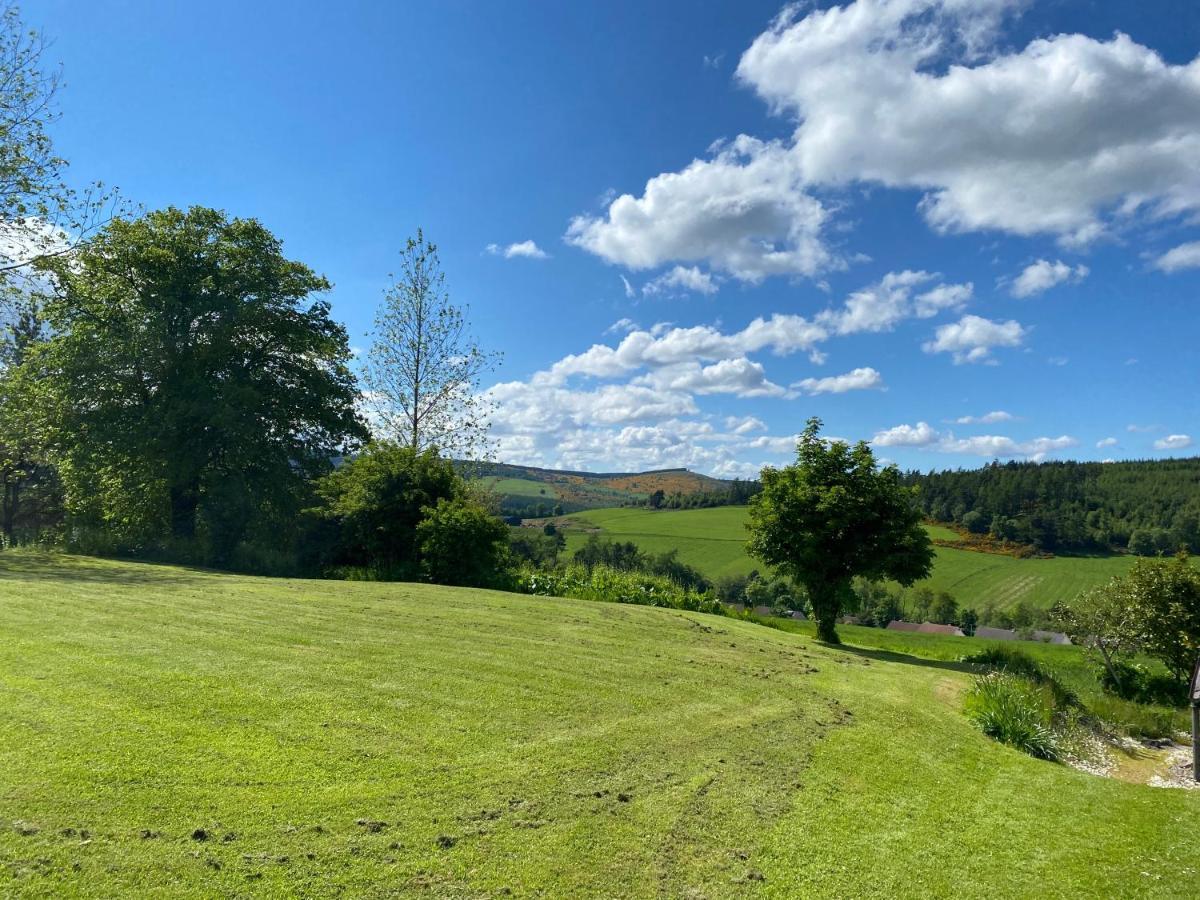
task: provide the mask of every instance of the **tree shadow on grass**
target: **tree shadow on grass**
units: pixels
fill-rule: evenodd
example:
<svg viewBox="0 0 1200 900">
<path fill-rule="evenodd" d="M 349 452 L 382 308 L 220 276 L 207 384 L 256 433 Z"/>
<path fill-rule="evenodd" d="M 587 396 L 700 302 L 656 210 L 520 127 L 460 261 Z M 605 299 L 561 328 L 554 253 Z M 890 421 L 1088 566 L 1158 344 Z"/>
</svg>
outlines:
<svg viewBox="0 0 1200 900">
<path fill-rule="evenodd" d="M 865 648 L 846 644 L 823 644 L 822 645 L 832 650 L 845 652 L 860 657 L 885 662 L 890 662 L 965 673 L 978 673 L 978 667 L 966 662 L 934 659 L 891 651 Z"/>
<path fill-rule="evenodd" d="M 34 579 L 48 581 L 113 585 L 175 585 L 198 582 L 211 572 L 201 569 L 190 569 L 163 563 L 134 560 L 96 558 L 48 551 L 12 550 L 0 552 L 0 582 L 10 579 Z"/>
</svg>

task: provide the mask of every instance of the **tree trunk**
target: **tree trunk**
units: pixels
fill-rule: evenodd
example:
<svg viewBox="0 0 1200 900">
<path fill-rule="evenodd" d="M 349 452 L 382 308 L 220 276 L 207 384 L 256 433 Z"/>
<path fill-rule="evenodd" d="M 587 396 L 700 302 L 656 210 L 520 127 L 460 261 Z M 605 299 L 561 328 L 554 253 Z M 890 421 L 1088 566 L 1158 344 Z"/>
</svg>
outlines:
<svg viewBox="0 0 1200 900">
<path fill-rule="evenodd" d="M 838 617 L 842 593 L 841 584 L 823 582 L 807 586 L 813 613 L 817 623 L 817 639 L 832 644 L 841 644 L 840 638 L 836 630 L 836 621 Z"/>
<path fill-rule="evenodd" d="M 172 537 L 186 539 L 194 538 L 196 530 L 196 517 L 198 506 L 198 485 L 194 483 L 179 485 L 173 485 L 170 489 L 170 503 L 171 527 Z"/>
</svg>

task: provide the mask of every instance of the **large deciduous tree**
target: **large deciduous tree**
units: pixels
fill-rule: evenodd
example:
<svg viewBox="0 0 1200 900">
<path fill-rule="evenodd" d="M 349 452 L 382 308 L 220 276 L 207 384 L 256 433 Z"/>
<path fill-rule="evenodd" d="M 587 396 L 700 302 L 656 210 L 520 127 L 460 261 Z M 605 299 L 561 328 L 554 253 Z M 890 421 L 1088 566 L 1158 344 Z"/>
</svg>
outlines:
<svg viewBox="0 0 1200 900">
<path fill-rule="evenodd" d="M 164 532 L 188 542 L 202 532 L 207 559 L 222 563 L 253 523 L 288 521 L 298 506 L 304 481 L 330 469 L 332 458 L 365 433 L 356 411 L 357 392 L 345 330 L 330 318 L 328 303 L 313 296 L 329 287 L 327 280 L 283 255 L 280 241 L 258 222 L 199 207 L 187 211 L 171 208 L 130 221 L 115 220 L 70 259 L 52 258 L 41 263 L 57 288 L 44 307 L 53 337 L 33 351 L 23 367 L 32 369 L 53 426 L 70 511 L 77 522 L 99 524 L 124 544 L 143 545 Z"/>
<path fill-rule="evenodd" d="M 452 303 L 447 292 L 437 249 L 419 230 L 415 238 L 409 239 L 401 256 L 401 272 L 388 291 L 376 318 L 372 344 L 364 371 L 369 406 L 383 437 L 406 446 L 418 454 L 432 447 L 444 455 L 478 460 L 488 455 L 488 419 L 492 406 L 479 392 L 481 375 L 494 368 L 499 356 L 481 350 L 469 332 L 465 309 Z"/>
<path fill-rule="evenodd" d="M 806 587 L 821 640 L 839 642 L 835 624 L 854 577 L 895 580 L 906 586 L 929 574 L 935 554 L 922 524 L 913 489 L 904 486 L 896 466 L 878 467 L 870 447 L 863 441 L 852 447 L 841 441 L 828 442 L 820 437 L 821 420 L 812 417 L 798 442 L 796 463 L 780 469 L 767 468 L 761 473 L 762 491 L 751 500 L 749 553 Z"/>
</svg>

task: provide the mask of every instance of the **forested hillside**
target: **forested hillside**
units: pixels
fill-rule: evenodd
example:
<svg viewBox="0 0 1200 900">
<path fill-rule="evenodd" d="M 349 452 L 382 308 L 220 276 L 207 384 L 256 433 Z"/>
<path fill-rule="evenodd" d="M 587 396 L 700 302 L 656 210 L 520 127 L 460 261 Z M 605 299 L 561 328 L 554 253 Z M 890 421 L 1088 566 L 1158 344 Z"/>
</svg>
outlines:
<svg viewBox="0 0 1200 900">
<path fill-rule="evenodd" d="M 920 501 L 929 519 L 958 523 L 974 533 L 989 533 L 1000 539 L 1030 544 L 1047 551 L 1101 551 L 1125 548 L 1143 556 L 1185 548 L 1200 553 L 1200 458 L 1103 463 L 1091 462 L 994 463 L 981 469 L 906 474 L 907 481 L 920 487 Z"/>
</svg>

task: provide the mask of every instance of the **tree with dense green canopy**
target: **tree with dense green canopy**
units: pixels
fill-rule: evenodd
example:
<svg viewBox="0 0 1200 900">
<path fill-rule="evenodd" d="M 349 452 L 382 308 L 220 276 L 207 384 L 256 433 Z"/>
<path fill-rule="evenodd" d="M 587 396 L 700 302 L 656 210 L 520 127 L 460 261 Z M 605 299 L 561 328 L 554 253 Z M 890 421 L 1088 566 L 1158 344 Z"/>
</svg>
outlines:
<svg viewBox="0 0 1200 900">
<path fill-rule="evenodd" d="M 841 441 L 828 442 L 820 437 L 821 420 L 811 417 L 797 444 L 797 462 L 781 469 L 767 468 L 762 471 L 762 491 L 751 501 L 749 553 L 805 587 L 817 622 L 819 639 L 838 644 L 835 623 L 855 577 L 894 580 L 906 586 L 929 575 L 935 553 L 922 524 L 913 489 L 904 486 L 896 466 L 878 467 L 870 447 L 862 440 L 852 447 Z"/>
<path fill-rule="evenodd" d="M 432 448 L 422 452 L 392 442 L 383 441 L 370 443 L 364 450 L 322 479 L 315 488 L 322 502 L 318 512 L 325 521 L 336 525 L 324 542 L 325 564 L 370 568 L 380 577 L 413 580 L 418 579 L 420 551 L 417 529 L 426 508 L 436 507 L 439 501 L 462 498 L 467 488 L 451 462 L 438 456 Z"/>
<path fill-rule="evenodd" d="M 330 318 L 328 302 L 313 297 L 330 284 L 306 266 L 285 257 L 279 240 L 254 219 L 231 219 L 217 210 L 195 207 L 185 212 L 172 207 L 131 220 L 115 220 L 70 259 L 48 258 L 40 264 L 56 288 L 44 306 L 52 337 L 32 350 L 22 366 L 39 389 L 39 408 L 47 415 L 66 492 L 67 508 L 75 526 L 94 526 L 126 549 L 143 550 L 167 534 L 178 544 L 197 544 L 205 560 L 222 564 L 253 528 L 270 535 L 302 507 L 307 480 L 331 469 L 331 459 L 366 434 L 356 410 L 357 393 L 346 331 Z"/>
</svg>

